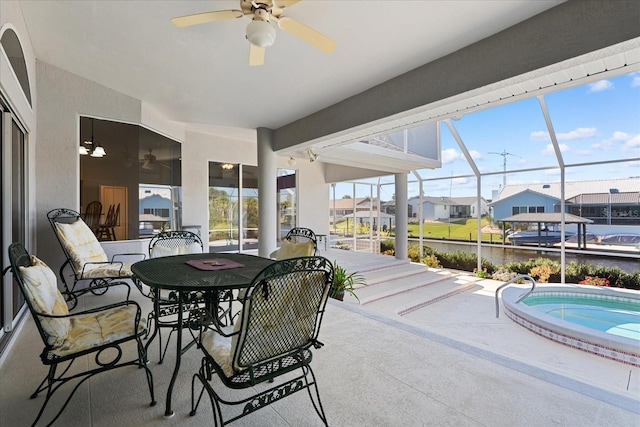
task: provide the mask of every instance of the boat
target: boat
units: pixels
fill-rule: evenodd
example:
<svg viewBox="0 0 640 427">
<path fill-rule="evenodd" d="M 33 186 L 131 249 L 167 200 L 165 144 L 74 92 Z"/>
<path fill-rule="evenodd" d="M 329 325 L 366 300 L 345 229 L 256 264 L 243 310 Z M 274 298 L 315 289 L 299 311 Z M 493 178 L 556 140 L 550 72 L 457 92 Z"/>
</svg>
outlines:
<svg viewBox="0 0 640 427">
<path fill-rule="evenodd" d="M 586 236 L 586 242 L 584 243 L 599 243 L 600 239 L 600 236 L 591 233 L 587 233 Z M 567 244 L 568 243 L 578 243 L 579 238 L 579 234 L 574 234 L 570 236 L 566 239 Z M 580 239 L 584 239 L 583 235 Z"/>
<path fill-rule="evenodd" d="M 617 234 L 607 235 L 602 237 L 600 243 L 606 245 L 631 246 L 640 246 L 640 234 L 630 234 Z"/>
<path fill-rule="evenodd" d="M 543 229 L 537 230 L 517 231 L 507 235 L 509 242 L 515 245 L 529 245 L 534 244 L 540 246 L 550 246 L 562 241 L 562 233 L 558 230 L 545 228 Z M 576 233 L 571 233 L 565 232 L 565 240 L 574 235 Z"/>
</svg>

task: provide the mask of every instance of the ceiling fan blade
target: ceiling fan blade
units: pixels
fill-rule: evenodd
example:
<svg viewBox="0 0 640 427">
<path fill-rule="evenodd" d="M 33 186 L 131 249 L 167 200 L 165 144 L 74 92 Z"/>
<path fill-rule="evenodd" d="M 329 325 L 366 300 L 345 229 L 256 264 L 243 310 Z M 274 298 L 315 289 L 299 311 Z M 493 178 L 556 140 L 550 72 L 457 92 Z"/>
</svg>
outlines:
<svg viewBox="0 0 640 427">
<path fill-rule="evenodd" d="M 240 10 L 220 10 L 222 11 L 217 11 L 195 14 L 172 18 L 171 22 L 177 26 L 182 27 L 218 21 L 239 18 L 245 14 Z"/>
<path fill-rule="evenodd" d="M 278 19 L 278 24 L 281 29 L 327 53 L 331 53 L 336 47 L 336 41 L 313 29 L 289 17 L 282 17 Z"/>
<path fill-rule="evenodd" d="M 259 66 L 264 64 L 265 53 L 265 49 L 254 45 L 250 43 L 249 64 L 251 66 Z"/>
<path fill-rule="evenodd" d="M 282 9 L 290 7 L 301 1 L 302 0 L 274 0 L 273 2 L 275 6 Z"/>
</svg>

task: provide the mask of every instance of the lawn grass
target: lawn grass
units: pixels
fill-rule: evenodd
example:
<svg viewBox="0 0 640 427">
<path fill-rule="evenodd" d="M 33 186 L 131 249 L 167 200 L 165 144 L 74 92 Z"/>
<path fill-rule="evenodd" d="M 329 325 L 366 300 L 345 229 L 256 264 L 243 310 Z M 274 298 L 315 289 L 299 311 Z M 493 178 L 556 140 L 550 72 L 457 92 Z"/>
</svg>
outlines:
<svg viewBox="0 0 640 427">
<path fill-rule="evenodd" d="M 471 240 L 477 240 L 477 218 L 469 218 L 471 219 L 453 220 L 450 222 L 431 222 L 422 224 L 423 228 L 423 237 L 428 238 L 437 238 Z M 409 224 L 408 229 L 409 237 L 418 237 L 420 224 Z M 482 233 L 482 240 L 490 241 L 492 238 L 490 234 L 486 233 Z M 489 224 L 489 219 L 483 218 L 480 223 L 483 227 Z M 499 235 L 494 235 L 492 240 L 496 241 L 500 240 Z"/>
<path fill-rule="evenodd" d="M 458 239 L 475 241 L 477 238 L 477 218 L 468 218 L 470 219 L 451 220 L 451 222 L 430 222 L 422 224 L 423 228 L 423 238 L 446 239 Z M 408 224 L 408 234 L 410 238 L 418 238 L 420 224 Z M 497 242 L 502 240 L 499 235 L 491 235 L 487 233 L 482 233 L 482 241 L 492 241 Z M 346 231 L 346 221 L 337 222 L 337 230 L 344 232 Z M 481 223 L 483 227 L 489 224 L 489 218 L 483 216 Z M 353 232 L 352 223 L 350 222 L 349 232 Z"/>
</svg>

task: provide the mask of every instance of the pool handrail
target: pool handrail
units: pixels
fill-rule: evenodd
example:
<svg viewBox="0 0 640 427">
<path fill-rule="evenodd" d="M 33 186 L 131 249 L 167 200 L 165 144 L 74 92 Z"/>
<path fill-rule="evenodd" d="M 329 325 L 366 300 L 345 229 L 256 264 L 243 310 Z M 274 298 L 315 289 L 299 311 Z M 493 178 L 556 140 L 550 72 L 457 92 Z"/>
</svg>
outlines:
<svg viewBox="0 0 640 427">
<path fill-rule="evenodd" d="M 528 280 L 532 283 L 532 287 L 516 301 L 516 304 L 520 302 L 529 295 L 533 292 L 536 286 L 536 281 L 530 275 L 521 274 L 511 279 L 500 286 L 495 290 L 495 296 L 496 318 L 499 318 L 499 292 L 504 288 L 509 285 L 522 279 Z"/>
</svg>

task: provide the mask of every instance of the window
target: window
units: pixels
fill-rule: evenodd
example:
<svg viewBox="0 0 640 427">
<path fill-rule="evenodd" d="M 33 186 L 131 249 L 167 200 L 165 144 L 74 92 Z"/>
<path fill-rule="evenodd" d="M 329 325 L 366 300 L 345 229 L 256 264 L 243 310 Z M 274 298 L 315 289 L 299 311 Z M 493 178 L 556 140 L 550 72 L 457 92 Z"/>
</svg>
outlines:
<svg viewBox="0 0 640 427">
<path fill-rule="evenodd" d="M 89 203 L 96 200 L 102 202 L 103 221 L 110 205 L 120 205 L 120 214 L 118 225 L 115 229 L 117 240 L 132 239 L 146 237 L 160 230 L 181 229 L 181 144 L 141 126 L 85 117 L 80 117 L 80 146 L 90 147 L 100 144 L 106 152 L 105 157 L 93 157 L 89 155 L 80 155 L 80 180 L 81 184 L 80 197 L 81 210 Z"/>
</svg>

